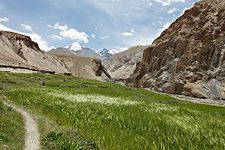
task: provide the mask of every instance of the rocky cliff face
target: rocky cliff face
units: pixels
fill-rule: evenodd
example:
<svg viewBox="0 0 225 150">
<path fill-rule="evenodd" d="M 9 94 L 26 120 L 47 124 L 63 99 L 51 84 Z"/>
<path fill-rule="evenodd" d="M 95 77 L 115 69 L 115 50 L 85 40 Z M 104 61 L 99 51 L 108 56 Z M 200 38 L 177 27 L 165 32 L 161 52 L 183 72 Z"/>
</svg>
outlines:
<svg viewBox="0 0 225 150">
<path fill-rule="evenodd" d="M 54 57 L 48 54 L 43 51 L 41 51 L 37 43 L 33 42 L 30 37 L 15 33 L 11 32 L 4 31 L 0 31 L 0 65 L 3 66 L 11 66 L 15 68 L 17 67 L 20 68 L 28 68 L 38 70 L 46 71 L 50 71 L 58 73 L 63 73 L 68 72 L 61 64 L 61 62 L 59 61 Z"/>
<path fill-rule="evenodd" d="M 188 10 L 180 17 L 154 41 L 150 47 L 144 50 L 143 61 L 139 62 L 132 76 L 127 81 L 128 84 L 139 87 L 146 87 L 151 88 L 157 91 L 169 93 L 183 94 L 196 97 L 219 99 L 225 99 L 225 16 L 225 0 L 204 0 L 195 4 L 192 8 Z"/>
<path fill-rule="evenodd" d="M 136 63 L 141 60 L 143 54 L 143 50 L 149 46 L 134 46 L 125 51 L 113 55 L 109 58 L 102 61 L 103 64 L 108 71 L 112 78 L 117 79 L 125 79 L 129 78 L 132 73 L 133 73 L 136 66 Z"/>
<path fill-rule="evenodd" d="M 4 36 L 9 42 L 9 44 L 10 42 L 12 46 L 18 47 L 18 49 L 22 46 L 22 42 L 25 46 L 26 45 L 27 48 L 30 48 L 36 51 L 41 51 L 37 43 L 33 41 L 32 41 L 30 37 L 24 35 L 18 34 L 11 32 L 1 31 L 0 34 L 0 36 Z M 16 44 L 17 43 L 19 44 Z"/>
<path fill-rule="evenodd" d="M 83 57 L 71 55 L 51 54 L 58 58 L 64 67 L 73 75 L 77 77 L 93 79 L 102 80 L 110 79 L 111 78 L 104 67 L 101 63 L 101 60 L 88 57 Z"/>
<path fill-rule="evenodd" d="M 105 49 L 101 49 L 103 50 L 101 51 L 97 54 L 103 58 L 101 59 L 110 59 L 108 58 L 112 57 L 113 54 L 116 54 L 114 53 L 112 53 L 109 49 L 103 48 Z"/>
</svg>

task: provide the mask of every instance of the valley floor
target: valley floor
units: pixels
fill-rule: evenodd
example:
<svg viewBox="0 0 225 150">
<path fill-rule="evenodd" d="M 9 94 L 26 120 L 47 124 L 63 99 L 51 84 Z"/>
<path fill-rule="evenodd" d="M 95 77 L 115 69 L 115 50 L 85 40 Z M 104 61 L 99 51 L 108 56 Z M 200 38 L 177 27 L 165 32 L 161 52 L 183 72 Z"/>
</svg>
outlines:
<svg viewBox="0 0 225 150">
<path fill-rule="evenodd" d="M 186 101 L 181 101 L 167 95 L 163 95 L 140 89 L 132 88 L 116 84 L 77 78 L 71 76 L 59 75 L 37 74 L 20 74 L 16 73 L 0 72 L 0 95 L 5 96 L 13 103 L 19 106 L 24 107 L 36 117 L 40 134 L 41 149 L 110 149 L 114 150 L 121 149 L 194 149 L 225 149 L 225 108 L 216 106 L 205 105 L 193 103 Z M 45 81 L 45 85 L 40 84 L 40 81 Z"/>
</svg>

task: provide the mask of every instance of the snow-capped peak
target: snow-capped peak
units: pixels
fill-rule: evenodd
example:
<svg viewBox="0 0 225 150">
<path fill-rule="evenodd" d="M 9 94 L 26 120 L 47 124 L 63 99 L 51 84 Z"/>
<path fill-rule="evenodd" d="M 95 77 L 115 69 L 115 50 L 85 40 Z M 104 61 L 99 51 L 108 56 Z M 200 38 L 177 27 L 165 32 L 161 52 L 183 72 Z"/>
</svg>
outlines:
<svg viewBox="0 0 225 150">
<path fill-rule="evenodd" d="M 103 50 L 98 53 L 99 55 L 105 58 L 110 58 L 114 53 L 115 55 L 116 51 L 112 49 L 108 49 L 104 48 Z"/>
<path fill-rule="evenodd" d="M 118 53 L 116 52 L 118 51 L 114 49 L 110 49 L 108 52 L 113 55 L 114 54 Z"/>
<path fill-rule="evenodd" d="M 78 51 L 76 50 L 80 50 L 84 48 L 85 48 L 85 46 L 78 42 L 75 42 L 70 45 L 65 48 L 67 48 L 71 50 Z"/>
</svg>

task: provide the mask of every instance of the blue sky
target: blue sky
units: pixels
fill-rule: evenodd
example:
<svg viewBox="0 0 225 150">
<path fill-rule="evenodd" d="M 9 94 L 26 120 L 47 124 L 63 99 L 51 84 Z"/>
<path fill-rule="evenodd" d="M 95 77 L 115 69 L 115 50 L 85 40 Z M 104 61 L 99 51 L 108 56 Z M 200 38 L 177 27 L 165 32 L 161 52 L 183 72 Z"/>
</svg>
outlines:
<svg viewBox="0 0 225 150">
<path fill-rule="evenodd" d="M 23 1 L 15 0 L 0 0 L 0 30 L 8 30 L 28 35 L 35 41 L 39 43 L 41 49 L 48 50 L 54 47 L 64 47 L 74 43 L 75 47 L 77 42 L 78 42 L 97 51 L 99 51 L 104 48 L 119 50 L 124 50 L 133 45 L 150 45 L 153 40 L 172 22 L 185 11 L 184 10 L 192 6 L 197 0 L 21 0 Z"/>
</svg>

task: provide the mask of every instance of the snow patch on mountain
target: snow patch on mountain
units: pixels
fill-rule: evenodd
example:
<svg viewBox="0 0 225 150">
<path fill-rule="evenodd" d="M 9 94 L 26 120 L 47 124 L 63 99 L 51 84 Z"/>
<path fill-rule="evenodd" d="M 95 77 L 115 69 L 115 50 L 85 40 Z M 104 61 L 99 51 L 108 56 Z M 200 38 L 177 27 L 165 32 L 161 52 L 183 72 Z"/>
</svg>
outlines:
<svg viewBox="0 0 225 150">
<path fill-rule="evenodd" d="M 75 42 L 70 45 L 65 47 L 65 48 L 76 51 L 79 50 L 83 49 L 84 48 L 86 47 L 79 42 Z"/>
</svg>

